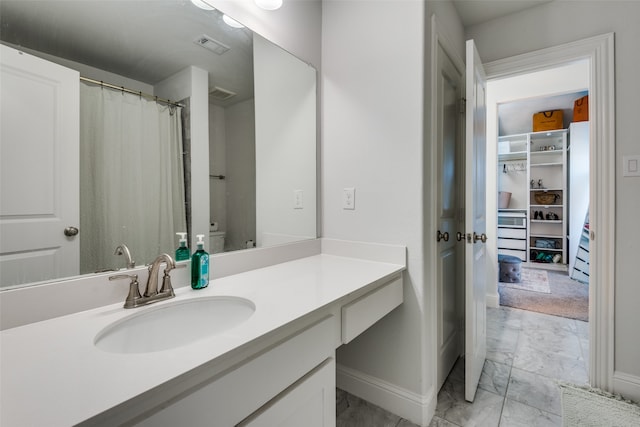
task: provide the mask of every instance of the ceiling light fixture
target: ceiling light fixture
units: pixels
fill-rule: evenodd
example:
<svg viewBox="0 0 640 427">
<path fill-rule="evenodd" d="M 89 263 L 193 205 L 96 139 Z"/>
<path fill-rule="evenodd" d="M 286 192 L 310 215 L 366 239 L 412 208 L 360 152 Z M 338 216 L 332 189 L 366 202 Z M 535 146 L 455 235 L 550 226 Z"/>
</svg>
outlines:
<svg viewBox="0 0 640 427">
<path fill-rule="evenodd" d="M 279 9 L 282 5 L 283 4 L 283 0 L 254 0 L 255 4 L 262 9 L 267 10 L 275 10 Z"/>
<path fill-rule="evenodd" d="M 215 10 L 215 8 L 209 4 L 210 3 L 206 0 L 191 0 L 192 3 L 199 8 L 203 9 L 204 10 Z"/>
<path fill-rule="evenodd" d="M 245 26 L 243 25 L 237 21 L 231 18 L 226 15 L 223 15 L 223 18 L 222 18 L 225 23 L 231 27 L 236 28 L 242 28 Z"/>
</svg>

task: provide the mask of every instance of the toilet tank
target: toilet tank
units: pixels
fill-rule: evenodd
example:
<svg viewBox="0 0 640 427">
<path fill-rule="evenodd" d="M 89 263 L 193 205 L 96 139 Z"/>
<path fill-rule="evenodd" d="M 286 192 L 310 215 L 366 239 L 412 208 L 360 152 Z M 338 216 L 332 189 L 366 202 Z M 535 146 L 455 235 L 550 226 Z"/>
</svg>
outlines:
<svg viewBox="0 0 640 427">
<path fill-rule="evenodd" d="M 216 253 L 220 253 L 224 252 L 226 232 L 222 231 L 211 231 L 210 234 L 210 252 L 215 254 Z"/>
</svg>

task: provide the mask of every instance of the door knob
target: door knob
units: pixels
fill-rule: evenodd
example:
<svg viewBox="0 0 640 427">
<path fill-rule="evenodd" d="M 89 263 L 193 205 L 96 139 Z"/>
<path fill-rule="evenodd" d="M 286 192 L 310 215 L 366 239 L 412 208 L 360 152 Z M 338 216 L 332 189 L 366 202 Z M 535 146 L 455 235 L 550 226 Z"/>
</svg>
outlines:
<svg viewBox="0 0 640 427">
<path fill-rule="evenodd" d="M 456 240 L 458 241 L 462 241 L 464 238 L 464 234 L 460 232 L 457 232 L 456 235 Z"/>
<path fill-rule="evenodd" d="M 439 242 L 443 239 L 446 243 L 449 239 L 449 233 L 447 232 L 441 233 L 439 229 L 437 232 L 437 241 Z"/>
<path fill-rule="evenodd" d="M 477 235 L 474 231 L 473 236 L 473 240 L 475 244 L 479 239 L 482 243 L 486 243 L 487 239 L 487 237 L 485 233 L 480 234 L 482 235 Z"/>
<path fill-rule="evenodd" d="M 75 236 L 79 233 L 79 229 L 75 227 L 71 226 L 65 228 L 64 231 L 65 236 L 71 237 Z"/>
</svg>

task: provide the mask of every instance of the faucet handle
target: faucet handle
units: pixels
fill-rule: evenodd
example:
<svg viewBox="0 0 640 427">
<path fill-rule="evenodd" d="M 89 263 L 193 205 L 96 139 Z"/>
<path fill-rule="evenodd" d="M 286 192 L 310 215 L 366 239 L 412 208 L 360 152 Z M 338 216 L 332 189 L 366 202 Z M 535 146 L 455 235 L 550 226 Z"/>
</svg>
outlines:
<svg viewBox="0 0 640 427">
<path fill-rule="evenodd" d="M 175 264 L 175 267 L 171 268 L 167 267 L 164 271 L 163 279 L 161 288 L 159 293 L 165 294 L 169 294 L 173 297 L 175 294 L 171 282 L 170 271 L 173 269 L 177 269 L 186 268 L 188 264 Z"/>
<path fill-rule="evenodd" d="M 129 292 L 126 299 L 124 304 L 124 308 L 132 308 L 136 306 L 136 302 L 142 297 L 140 293 L 139 287 L 138 276 L 137 274 L 130 275 L 126 274 L 121 274 L 117 275 L 111 276 L 109 278 L 110 281 L 125 279 L 131 279 L 130 285 Z"/>
<path fill-rule="evenodd" d="M 171 268 L 168 266 L 164 271 L 161 288 L 159 292 L 161 294 L 168 294 L 172 297 L 176 295 L 175 294 L 171 283 L 171 278 L 170 274 Z M 182 268 L 182 266 L 178 266 L 180 267 L 175 267 L 178 268 Z"/>
</svg>

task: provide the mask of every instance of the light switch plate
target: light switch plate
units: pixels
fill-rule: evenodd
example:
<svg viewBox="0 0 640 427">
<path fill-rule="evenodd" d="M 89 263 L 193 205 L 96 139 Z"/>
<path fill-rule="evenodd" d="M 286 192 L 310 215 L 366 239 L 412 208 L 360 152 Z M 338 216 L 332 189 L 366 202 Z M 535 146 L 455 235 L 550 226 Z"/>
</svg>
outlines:
<svg viewBox="0 0 640 427">
<path fill-rule="evenodd" d="M 623 157 L 623 177 L 640 177 L 640 155 L 627 155 Z"/>
<path fill-rule="evenodd" d="M 303 196 L 303 190 L 294 190 L 293 208 L 296 209 L 303 209 L 304 205 Z"/>
<path fill-rule="evenodd" d="M 355 208 L 355 188 L 351 187 L 352 188 L 344 188 L 343 191 L 343 209 L 348 210 L 354 210 Z"/>
</svg>

